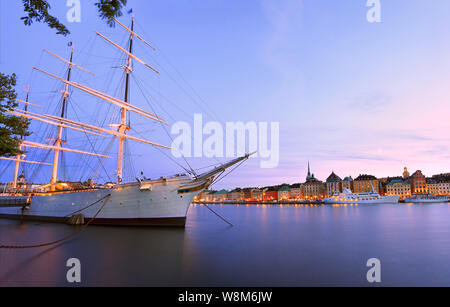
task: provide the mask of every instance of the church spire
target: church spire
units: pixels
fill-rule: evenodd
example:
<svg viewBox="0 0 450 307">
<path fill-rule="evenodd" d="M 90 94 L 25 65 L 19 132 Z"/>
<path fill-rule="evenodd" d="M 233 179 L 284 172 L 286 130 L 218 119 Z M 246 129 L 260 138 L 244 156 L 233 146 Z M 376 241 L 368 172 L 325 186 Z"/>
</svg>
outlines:
<svg viewBox="0 0 450 307">
<path fill-rule="evenodd" d="M 308 160 L 308 171 L 307 175 L 306 180 L 310 180 L 311 178 L 310 166 L 310 162 Z"/>
<path fill-rule="evenodd" d="M 403 178 L 406 179 L 409 177 L 410 177 L 410 173 L 408 172 L 407 167 L 404 167 Z"/>
</svg>

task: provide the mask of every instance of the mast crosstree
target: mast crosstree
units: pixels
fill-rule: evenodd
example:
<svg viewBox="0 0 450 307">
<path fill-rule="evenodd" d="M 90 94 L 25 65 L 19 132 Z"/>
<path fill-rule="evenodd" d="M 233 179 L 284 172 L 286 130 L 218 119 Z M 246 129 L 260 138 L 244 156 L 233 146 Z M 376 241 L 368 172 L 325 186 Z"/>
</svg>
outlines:
<svg viewBox="0 0 450 307">
<path fill-rule="evenodd" d="M 165 120 L 157 115 L 135 106 L 130 103 L 130 76 L 133 71 L 133 61 L 134 59 L 159 75 L 159 71 L 142 60 L 133 54 L 133 50 L 134 36 L 156 51 L 156 49 L 134 32 L 134 16 L 133 14 L 130 29 L 116 20 L 120 25 L 130 33 L 127 50 L 112 41 L 96 31 L 97 35 L 123 52 L 127 55 L 126 63 L 122 66 L 125 74 L 125 92 L 122 100 L 107 94 L 75 82 L 71 80 L 73 68 L 77 68 L 92 75 L 95 74 L 73 62 L 74 50 L 72 47 L 69 61 L 47 50 L 45 52 L 68 64 L 68 69 L 66 78 L 62 78 L 39 68 L 33 67 L 36 70 L 60 81 L 65 85 L 62 94 L 62 104 L 59 116 L 32 113 L 27 111 L 28 105 L 39 106 L 28 102 L 28 95 L 26 101 L 22 101 L 25 105 L 25 110 L 14 109 L 10 114 L 33 120 L 37 120 L 47 124 L 57 126 L 57 133 L 55 139 L 50 139 L 54 144 L 49 145 L 21 140 L 20 148 L 30 147 L 50 150 L 54 151 L 52 167 L 52 174 L 50 182 L 50 186 L 55 185 L 58 181 L 58 173 L 61 155 L 62 152 L 69 152 L 100 157 L 111 158 L 107 156 L 68 148 L 64 147 L 63 133 L 64 129 L 70 129 L 99 136 L 111 135 L 118 138 L 117 170 L 116 168 L 117 183 L 123 183 L 124 155 L 125 141 L 131 140 L 163 148 L 170 149 L 170 147 L 129 135 L 130 128 L 130 124 L 128 112 L 132 112 L 165 125 L 169 125 Z M 75 88 L 112 104 L 120 108 L 120 123 L 112 125 L 113 129 L 107 129 L 84 123 L 71 120 L 67 118 L 67 112 L 69 93 L 70 88 Z M 18 156 L 14 159 L 8 159 L 16 162 L 16 166 L 14 186 L 17 184 L 18 164 L 28 162 Z M 29 161 L 29 163 L 40 163 L 40 162 Z M 45 163 L 40 164 L 49 165 Z"/>
<path fill-rule="evenodd" d="M 159 75 L 159 71 L 142 60 L 133 54 L 133 39 L 135 36 L 149 46 L 154 50 L 157 50 L 138 35 L 134 31 L 134 16 L 133 14 L 130 29 L 125 26 L 121 23 L 115 19 L 120 25 L 130 33 L 129 43 L 128 47 L 128 51 L 123 48 L 106 37 L 100 33 L 96 32 L 96 34 L 123 52 L 128 55 L 127 62 L 123 67 L 126 75 L 125 78 L 125 85 L 124 104 L 130 106 L 129 102 L 130 84 L 130 75 L 133 71 L 132 64 L 133 59 L 139 62 Z M 119 145 L 118 156 L 117 171 L 117 182 L 121 183 L 123 179 L 124 146 L 124 143 L 127 137 L 119 136 Z M 127 114 L 130 109 L 128 108 L 122 107 L 121 114 L 121 121 L 118 127 L 118 132 L 122 135 L 126 135 L 130 128 L 127 122 L 128 116 Z M 162 122 L 158 116 L 154 115 L 157 119 L 155 120 Z"/>
</svg>

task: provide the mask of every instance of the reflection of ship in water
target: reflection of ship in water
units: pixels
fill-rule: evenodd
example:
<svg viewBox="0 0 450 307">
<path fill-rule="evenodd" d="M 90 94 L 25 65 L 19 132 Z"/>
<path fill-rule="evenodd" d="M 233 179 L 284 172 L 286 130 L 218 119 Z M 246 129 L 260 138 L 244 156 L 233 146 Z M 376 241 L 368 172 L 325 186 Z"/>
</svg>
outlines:
<svg viewBox="0 0 450 307">
<path fill-rule="evenodd" d="M 450 201 L 450 197 L 448 196 L 438 196 L 431 194 L 417 194 L 413 196 L 405 198 L 405 203 L 439 203 L 448 202 Z"/>
<path fill-rule="evenodd" d="M 44 249 L 37 253 L 35 251 L 14 249 L 7 252 L 0 252 L 0 286 L 67 286 L 67 280 L 59 278 L 67 273 L 65 260 L 77 255 L 82 259 L 82 265 L 90 268 L 82 272 L 83 286 L 109 286 L 113 287 L 124 286 L 182 286 L 183 278 L 183 265 L 186 230 L 182 228 L 157 228 L 109 227 L 89 227 L 89 235 L 80 240 L 71 240 L 54 248 Z M 74 230 L 64 225 L 58 224 L 48 224 L 28 223 L 24 225 L 4 218 L 0 223 L 0 229 L 4 235 L 3 240 L 12 240 L 18 233 L 24 242 L 49 241 Z M 46 268 L 40 269 L 36 272 L 36 268 Z"/>
</svg>

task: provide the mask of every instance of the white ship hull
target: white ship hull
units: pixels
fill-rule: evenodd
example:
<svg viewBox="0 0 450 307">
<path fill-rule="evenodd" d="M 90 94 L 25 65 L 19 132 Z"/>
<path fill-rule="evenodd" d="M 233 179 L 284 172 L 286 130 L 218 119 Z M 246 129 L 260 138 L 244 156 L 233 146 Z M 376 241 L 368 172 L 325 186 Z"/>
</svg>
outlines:
<svg viewBox="0 0 450 307">
<path fill-rule="evenodd" d="M 450 200 L 450 198 L 446 197 L 447 198 L 443 198 L 437 199 L 439 198 L 433 199 L 415 199 L 405 198 L 405 203 L 438 203 L 449 202 Z"/>
<path fill-rule="evenodd" d="M 328 198 L 325 198 L 324 201 L 327 204 L 394 204 L 399 202 L 400 196 L 382 196 L 377 193 L 373 191 L 364 193 L 353 193 L 348 189 L 344 189 L 343 193 L 336 194 Z"/>
<path fill-rule="evenodd" d="M 106 202 L 104 207 L 92 223 L 96 225 L 139 226 L 184 226 L 190 204 L 195 196 L 208 186 L 210 179 L 198 182 L 184 178 L 158 181 L 151 181 L 126 185 L 120 185 L 110 189 L 102 189 L 78 192 L 62 192 L 44 195 L 37 195 L 33 196 L 28 206 L 0 208 L 0 218 L 6 218 L 54 222 L 67 222 L 74 214 L 83 214 L 86 223 L 97 214 L 102 206 Z"/>
</svg>

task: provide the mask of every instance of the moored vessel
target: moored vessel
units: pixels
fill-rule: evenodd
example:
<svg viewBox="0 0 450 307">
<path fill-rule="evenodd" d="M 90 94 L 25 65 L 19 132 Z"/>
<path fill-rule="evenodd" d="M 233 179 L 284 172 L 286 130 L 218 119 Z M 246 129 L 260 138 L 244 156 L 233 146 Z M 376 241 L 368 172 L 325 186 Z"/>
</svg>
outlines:
<svg viewBox="0 0 450 307">
<path fill-rule="evenodd" d="M 324 199 L 325 204 L 394 204 L 399 202 L 399 196 L 382 196 L 375 192 L 374 191 L 365 193 L 352 193 L 352 191 L 348 189 L 344 189 L 343 193 L 338 193 L 329 197 Z"/>
<path fill-rule="evenodd" d="M 248 159 L 248 154 L 226 163 L 219 163 L 206 172 L 198 173 L 192 168 L 184 168 L 185 173 L 177 175 L 164 177 L 154 180 L 142 176 L 131 181 L 124 180 L 125 153 L 128 140 L 170 151 L 170 147 L 136 136 L 129 135 L 132 128 L 129 112 L 163 126 L 169 124 L 152 109 L 152 112 L 131 103 L 130 87 L 131 75 L 134 69 L 133 62 L 138 62 L 153 73 L 160 74 L 158 70 L 137 57 L 133 52 L 133 42 L 138 39 L 151 48 L 157 50 L 134 32 L 134 15 L 129 28 L 116 20 L 129 34 L 127 50 L 98 32 L 97 35 L 122 53 L 126 58 L 122 66 L 124 75 L 122 87 L 124 91 L 123 100 L 73 81 L 73 70 L 78 69 L 84 73 L 93 74 L 73 61 L 74 48 L 68 60 L 44 49 L 44 51 L 67 64 L 67 75 L 63 78 L 38 68 L 34 69 L 62 83 L 61 109 L 56 110 L 56 114 L 46 114 L 30 112 L 28 106 L 38 106 L 29 102 L 28 93 L 25 101 L 17 100 L 25 105 L 23 109 L 16 108 L 9 114 L 55 127 L 50 137 L 42 136 L 43 142 L 29 141 L 22 135 L 19 148 L 27 153 L 29 149 L 46 151 L 46 157 L 54 158 L 51 162 L 26 160 L 28 153 L 14 157 L 0 157 L 9 163 L 14 163 L 14 179 L 9 187 L 0 196 L 0 218 L 54 222 L 66 222 L 76 215 L 83 215 L 86 222 L 92 219 L 92 224 L 102 225 L 161 226 L 184 226 L 190 205 L 194 197 L 212 184 L 231 167 Z M 104 160 L 110 158 L 112 144 L 117 140 L 117 167 L 115 173 L 116 179 L 115 183 L 101 184 L 90 183 L 76 184 L 59 180 L 60 168 L 63 158 L 62 153 L 98 158 L 98 168 L 104 168 Z M 80 91 L 98 101 L 108 104 L 111 118 L 109 124 L 105 119 L 102 126 L 69 118 L 68 103 L 73 90 Z M 25 188 L 19 184 L 19 176 L 20 168 L 27 163 L 51 168 L 49 183 Z M 66 131 L 78 132 L 86 139 L 85 144 L 90 151 L 72 148 L 66 145 L 68 139 Z M 103 150 L 95 147 L 96 141 L 99 138 L 111 138 L 110 144 Z M 89 161 L 85 168 L 93 168 Z"/>
<path fill-rule="evenodd" d="M 414 195 L 411 197 L 406 197 L 404 201 L 406 202 L 404 203 L 439 203 L 448 202 L 450 201 L 450 197 L 448 196 L 440 196 L 429 194 L 416 194 L 418 195 Z"/>
</svg>

